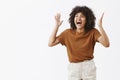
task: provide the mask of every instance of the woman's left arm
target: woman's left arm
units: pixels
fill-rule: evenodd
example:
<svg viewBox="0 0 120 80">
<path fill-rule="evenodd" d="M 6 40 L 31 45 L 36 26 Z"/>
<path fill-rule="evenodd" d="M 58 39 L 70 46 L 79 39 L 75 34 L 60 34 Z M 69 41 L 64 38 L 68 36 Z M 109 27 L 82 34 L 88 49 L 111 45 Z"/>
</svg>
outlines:
<svg viewBox="0 0 120 80">
<path fill-rule="evenodd" d="M 101 35 L 98 39 L 99 42 L 105 47 L 109 47 L 110 45 L 109 39 L 104 29 L 103 30 L 102 21 L 104 14 L 105 13 L 103 13 L 99 20 L 98 25 Z"/>
</svg>

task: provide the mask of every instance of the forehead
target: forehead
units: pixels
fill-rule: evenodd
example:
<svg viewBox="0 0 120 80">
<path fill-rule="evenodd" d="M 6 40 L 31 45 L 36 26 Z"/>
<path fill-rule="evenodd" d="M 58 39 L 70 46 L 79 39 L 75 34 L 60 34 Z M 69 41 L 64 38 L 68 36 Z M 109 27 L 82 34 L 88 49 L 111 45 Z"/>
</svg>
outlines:
<svg viewBox="0 0 120 80">
<path fill-rule="evenodd" d="M 86 16 L 81 12 L 79 12 L 74 15 L 82 15 Z"/>
</svg>

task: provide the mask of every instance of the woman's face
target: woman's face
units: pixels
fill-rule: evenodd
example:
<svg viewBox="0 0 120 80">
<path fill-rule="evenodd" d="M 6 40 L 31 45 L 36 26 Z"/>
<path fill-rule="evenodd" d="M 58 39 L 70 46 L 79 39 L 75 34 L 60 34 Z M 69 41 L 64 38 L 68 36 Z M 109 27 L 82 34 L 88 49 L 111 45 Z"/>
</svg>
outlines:
<svg viewBox="0 0 120 80">
<path fill-rule="evenodd" d="M 76 14 L 74 18 L 74 22 L 77 28 L 77 29 L 81 29 L 85 27 L 86 21 L 86 17 L 80 12 Z"/>
</svg>

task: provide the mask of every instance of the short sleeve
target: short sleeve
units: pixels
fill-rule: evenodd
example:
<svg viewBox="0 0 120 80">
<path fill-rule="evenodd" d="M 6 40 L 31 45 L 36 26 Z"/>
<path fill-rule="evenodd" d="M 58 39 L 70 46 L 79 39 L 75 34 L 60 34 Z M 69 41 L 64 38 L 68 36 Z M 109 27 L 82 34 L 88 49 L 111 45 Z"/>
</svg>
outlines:
<svg viewBox="0 0 120 80">
<path fill-rule="evenodd" d="M 94 40 L 97 42 L 99 42 L 98 39 L 101 35 L 99 31 L 96 29 L 94 29 Z"/>
<path fill-rule="evenodd" d="M 65 40 L 66 30 L 64 31 L 61 33 L 59 33 L 61 34 L 57 36 L 57 38 L 62 45 L 65 45 Z"/>
</svg>

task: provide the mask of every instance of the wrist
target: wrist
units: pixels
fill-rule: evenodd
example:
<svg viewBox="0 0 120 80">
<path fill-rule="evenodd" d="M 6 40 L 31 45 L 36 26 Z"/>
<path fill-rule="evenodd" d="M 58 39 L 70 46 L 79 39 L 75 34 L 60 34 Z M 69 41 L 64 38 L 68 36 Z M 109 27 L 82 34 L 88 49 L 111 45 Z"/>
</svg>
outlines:
<svg viewBox="0 0 120 80">
<path fill-rule="evenodd" d="M 55 24 L 55 27 L 59 27 L 60 25 L 59 24 Z"/>
<path fill-rule="evenodd" d="M 103 26 L 101 25 L 97 26 L 100 28 L 103 28 Z"/>
</svg>

